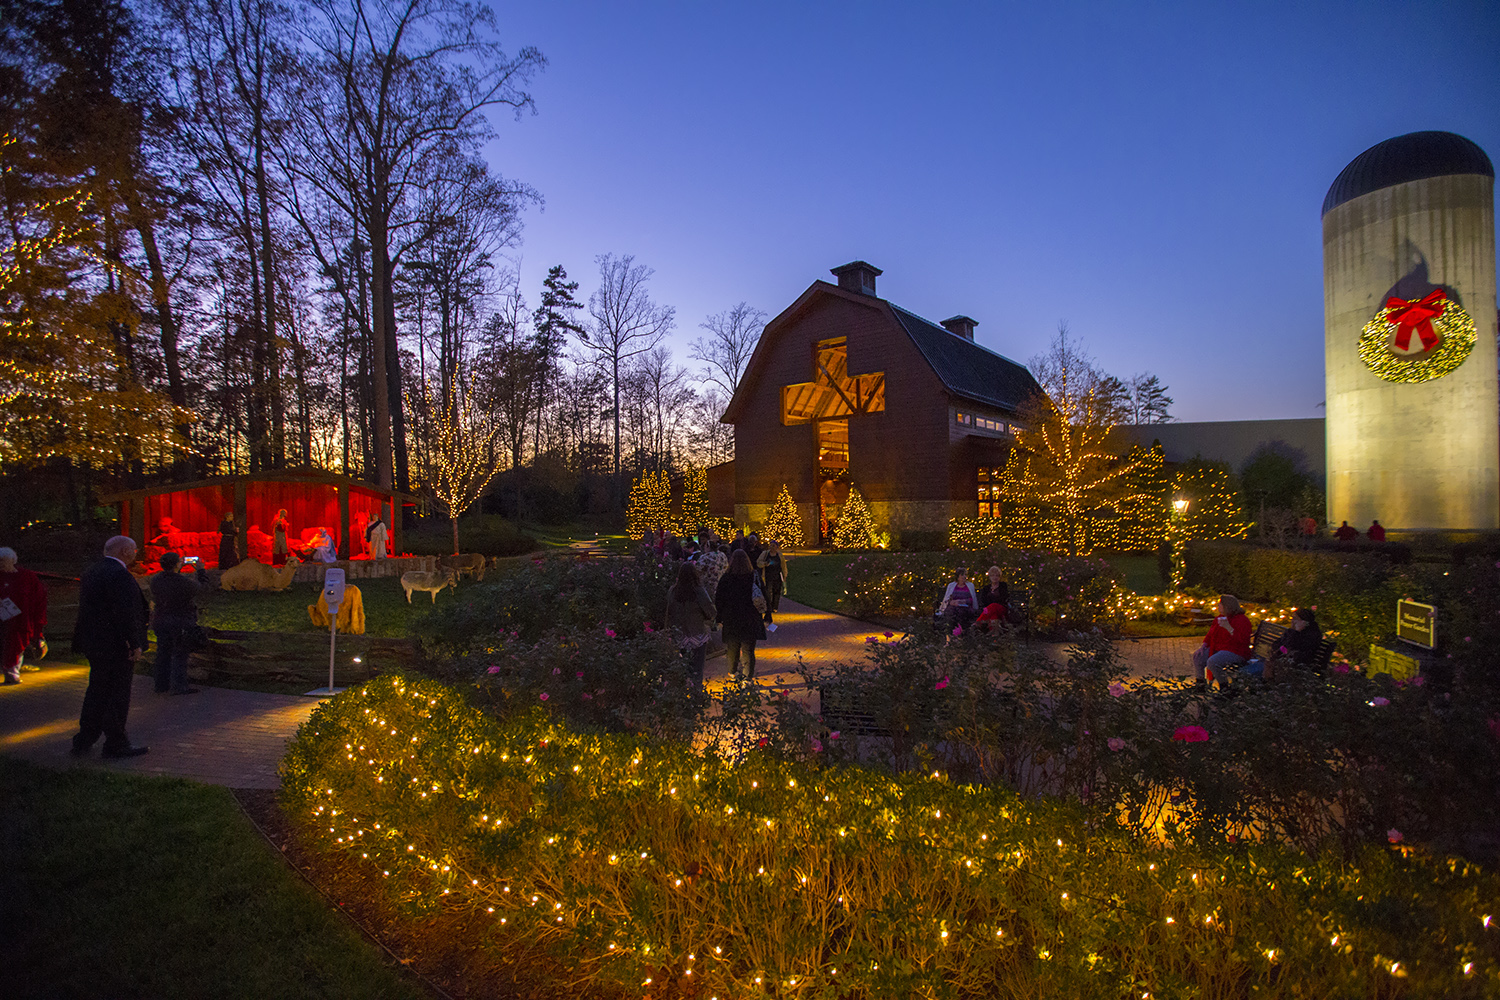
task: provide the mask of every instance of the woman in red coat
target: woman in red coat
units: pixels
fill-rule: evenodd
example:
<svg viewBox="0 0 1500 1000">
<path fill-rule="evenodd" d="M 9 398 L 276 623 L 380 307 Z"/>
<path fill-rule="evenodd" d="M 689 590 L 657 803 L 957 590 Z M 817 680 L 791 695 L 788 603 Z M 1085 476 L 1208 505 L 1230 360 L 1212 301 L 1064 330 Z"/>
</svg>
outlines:
<svg viewBox="0 0 1500 1000">
<path fill-rule="evenodd" d="M 0 661 L 6 685 L 19 684 L 23 656 L 29 647 L 42 647 L 47 611 L 46 589 L 37 575 L 17 566 L 17 555 L 13 549 L 0 547 L 0 620 Z"/>
<path fill-rule="evenodd" d="M 1196 678 L 1201 682 L 1222 681 L 1229 667 L 1242 665 L 1250 658 L 1252 635 L 1250 622 L 1243 612 L 1237 598 L 1232 595 L 1221 595 L 1218 605 L 1218 615 L 1201 646 L 1192 654 Z"/>
</svg>

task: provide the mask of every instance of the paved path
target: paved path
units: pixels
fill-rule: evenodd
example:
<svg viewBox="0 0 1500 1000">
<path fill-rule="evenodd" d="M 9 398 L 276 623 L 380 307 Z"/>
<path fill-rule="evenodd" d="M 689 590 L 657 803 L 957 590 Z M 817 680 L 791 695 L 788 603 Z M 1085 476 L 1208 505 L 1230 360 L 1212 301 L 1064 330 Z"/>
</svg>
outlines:
<svg viewBox="0 0 1500 1000">
<path fill-rule="evenodd" d="M 199 694 L 183 697 L 155 695 L 150 677 L 135 676 L 129 730 L 132 740 L 152 748 L 145 756 L 121 761 L 104 761 L 96 748 L 83 759 L 68 754 L 87 680 L 86 666 L 46 664 L 41 671 L 24 673 L 22 685 L 0 688 L 0 752 L 52 767 L 100 767 L 131 773 L 176 776 L 229 787 L 274 789 L 280 786 L 276 768 L 287 743 L 318 702 L 313 698 L 204 687 Z M 757 682 L 766 688 L 791 688 L 793 697 L 810 704 L 817 696 L 794 677 L 799 653 L 806 664 L 862 659 L 867 636 L 883 634 L 882 628 L 785 600 L 776 618 L 778 629 L 757 647 Z M 1131 676 L 1141 678 L 1157 674 L 1191 675 L 1191 652 L 1202 640 L 1192 637 L 1120 641 Z M 709 659 L 705 674 L 710 690 L 722 690 L 727 679 L 727 658 L 721 654 Z M 1066 656 L 1063 644 L 1050 644 L 1055 656 Z"/>
<path fill-rule="evenodd" d="M 102 739 L 88 755 L 77 759 L 68 754 L 87 682 L 87 666 L 47 664 L 41 671 L 23 673 L 22 685 L 0 687 L 0 752 L 51 767 L 101 767 L 128 773 L 175 776 L 228 787 L 278 789 L 277 765 L 290 739 L 318 702 L 313 698 L 204 687 L 199 694 L 175 697 L 155 694 L 151 677 L 135 676 L 128 729 L 132 742 L 149 746 L 149 754 L 125 760 L 104 760 L 99 753 Z"/>
</svg>

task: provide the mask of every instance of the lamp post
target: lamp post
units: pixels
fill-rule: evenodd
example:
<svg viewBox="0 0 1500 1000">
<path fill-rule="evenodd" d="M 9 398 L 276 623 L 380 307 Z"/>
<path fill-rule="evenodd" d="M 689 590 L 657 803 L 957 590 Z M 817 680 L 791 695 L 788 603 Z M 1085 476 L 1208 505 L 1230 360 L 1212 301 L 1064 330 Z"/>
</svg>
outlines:
<svg viewBox="0 0 1500 1000">
<path fill-rule="evenodd" d="M 1186 518 L 1189 502 L 1186 498 L 1178 497 L 1172 501 L 1172 511 L 1169 518 L 1168 535 L 1170 546 L 1170 585 L 1174 594 L 1182 592 L 1185 574 L 1185 546 L 1187 538 Z"/>
</svg>

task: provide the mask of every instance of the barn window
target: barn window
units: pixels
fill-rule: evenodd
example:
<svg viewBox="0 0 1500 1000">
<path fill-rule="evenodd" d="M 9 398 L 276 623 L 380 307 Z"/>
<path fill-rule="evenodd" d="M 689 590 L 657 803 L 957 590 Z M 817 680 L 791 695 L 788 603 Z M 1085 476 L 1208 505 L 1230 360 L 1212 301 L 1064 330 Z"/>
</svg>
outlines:
<svg viewBox="0 0 1500 1000">
<path fill-rule="evenodd" d="M 1001 513 L 1001 468 L 980 466 L 977 470 L 978 512 L 979 517 L 999 517 Z"/>
</svg>

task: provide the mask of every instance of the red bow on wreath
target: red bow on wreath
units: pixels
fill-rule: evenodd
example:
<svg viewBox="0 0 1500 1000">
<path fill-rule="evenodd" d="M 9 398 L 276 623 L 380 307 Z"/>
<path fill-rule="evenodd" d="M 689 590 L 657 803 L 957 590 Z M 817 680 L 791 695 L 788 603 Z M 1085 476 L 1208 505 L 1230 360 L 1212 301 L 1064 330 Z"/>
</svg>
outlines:
<svg viewBox="0 0 1500 1000">
<path fill-rule="evenodd" d="M 1386 321 L 1397 326 L 1398 330 L 1394 343 L 1397 349 L 1404 352 L 1409 349 L 1413 329 L 1420 335 L 1423 350 L 1430 350 L 1437 344 L 1439 339 L 1432 326 L 1432 321 L 1443 313 L 1446 302 L 1445 291 L 1437 289 L 1418 301 L 1413 302 L 1394 297 L 1387 299 L 1386 308 L 1392 310 L 1386 317 Z"/>
</svg>

